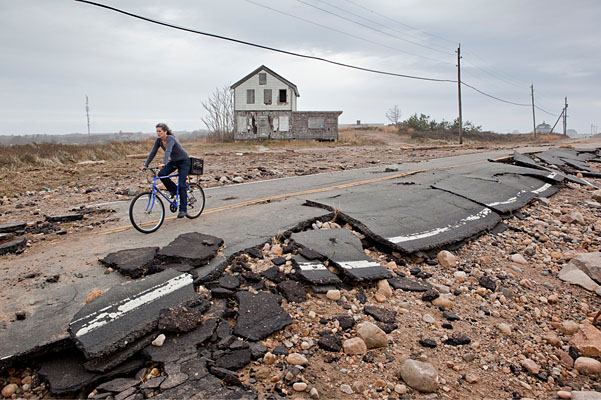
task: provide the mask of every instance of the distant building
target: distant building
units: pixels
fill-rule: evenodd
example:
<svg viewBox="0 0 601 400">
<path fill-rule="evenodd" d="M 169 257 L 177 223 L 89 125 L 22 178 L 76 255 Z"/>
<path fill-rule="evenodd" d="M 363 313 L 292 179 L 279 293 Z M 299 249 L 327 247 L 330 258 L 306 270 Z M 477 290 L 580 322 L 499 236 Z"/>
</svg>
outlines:
<svg viewBox="0 0 601 400">
<path fill-rule="evenodd" d="M 338 140 L 338 118 L 342 111 L 297 111 L 297 98 L 300 97 L 297 86 L 263 65 L 252 72 L 231 86 L 234 91 L 234 108 L 235 140 L 297 139 L 308 140 L 321 140 L 334 141 Z"/>
<path fill-rule="evenodd" d="M 536 133 L 538 133 L 545 134 L 550 132 L 552 127 L 548 124 L 543 121 L 544 122 L 536 126 Z"/>
</svg>

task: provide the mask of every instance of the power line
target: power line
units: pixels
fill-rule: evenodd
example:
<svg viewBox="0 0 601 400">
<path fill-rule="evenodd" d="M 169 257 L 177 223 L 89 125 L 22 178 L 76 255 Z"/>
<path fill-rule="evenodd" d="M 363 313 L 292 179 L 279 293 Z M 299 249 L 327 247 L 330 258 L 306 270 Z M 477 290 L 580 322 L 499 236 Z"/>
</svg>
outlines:
<svg viewBox="0 0 601 400">
<path fill-rule="evenodd" d="M 435 59 L 434 59 L 417 54 L 413 53 L 394 47 L 382 44 L 368 39 L 345 32 L 313 21 L 291 14 L 285 12 L 262 4 L 256 2 L 251 0 L 244 0 L 247 2 L 255 5 L 278 13 L 290 17 L 330 30 L 364 41 L 370 43 L 386 48 L 390 49 L 414 56 L 419 57 L 430 60 L 438 64 L 447 64 Z"/>
<path fill-rule="evenodd" d="M 94 2 L 87 0 L 75 0 L 75 1 L 103 8 L 138 19 L 159 25 L 179 30 L 233 42 L 293 56 L 303 58 L 316 60 L 352 69 L 368 72 L 411 79 L 439 82 L 457 83 L 458 80 L 432 78 L 396 73 L 372 69 L 339 62 L 319 57 L 302 54 L 245 41 L 224 36 L 200 31 L 152 19 L 99 3 Z M 491 95 L 473 86 L 461 81 L 461 84 L 485 96 L 489 97 L 498 101 L 519 106 L 532 106 L 529 104 L 519 103 L 502 99 L 498 97 Z M 554 115 L 545 110 L 541 109 L 541 111 Z"/>
<path fill-rule="evenodd" d="M 425 45 L 394 35 L 388 33 L 383 31 L 345 17 L 335 13 L 316 6 L 308 3 L 302 0 L 296 0 L 296 1 L 324 12 L 342 19 L 364 27 L 369 29 L 391 37 L 422 47 L 438 52 L 449 55 L 453 55 L 453 53 L 446 51 L 441 50 Z M 317 0 L 332 7 L 339 9 L 357 17 L 362 18 L 382 26 L 384 26 L 374 21 L 370 20 L 346 10 L 328 3 L 322 0 Z"/>
<path fill-rule="evenodd" d="M 456 81 L 447 79 L 430 78 L 389 72 L 356 66 L 335 61 L 319 57 L 307 55 L 279 49 L 250 42 L 232 38 L 220 35 L 203 32 L 148 18 L 106 5 L 86 0 L 74 0 L 76 1 L 96 6 L 120 13 L 134 18 L 175 29 L 197 34 L 211 37 L 246 45 L 293 56 L 320 61 L 348 68 L 385 75 L 401 77 L 411 79 L 440 82 L 447 82 L 456 83 Z"/>
<path fill-rule="evenodd" d="M 421 32 L 438 39 L 451 43 L 455 44 L 458 42 L 456 41 L 451 40 L 432 34 L 427 32 L 411 26 L 406 24 L 402 22 L 379 13 L 361 5 L 354 2 L 350 0 L 344 0 L 347 2 L 365 10 L 392 21 L 408 28 Z"/>
</svg>

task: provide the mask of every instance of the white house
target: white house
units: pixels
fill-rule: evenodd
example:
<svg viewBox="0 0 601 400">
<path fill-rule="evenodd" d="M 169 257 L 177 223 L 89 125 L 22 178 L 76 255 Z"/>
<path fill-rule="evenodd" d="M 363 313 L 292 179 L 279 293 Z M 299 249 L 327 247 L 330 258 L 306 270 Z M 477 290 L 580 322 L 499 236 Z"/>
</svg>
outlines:
<svg viewBox="0 0 601 400">
<path fill-rule="evenodd" d="M 235 140 L 268 139 L 301 139 L 338 140 L 338 116 L 343 112 L 339 111 L 329 112 L 297 112 L 297 99 L 300 95 L 297 86 L 265 66 L 262 65 L 231 86 L 234 91 Z"/>
</svg>

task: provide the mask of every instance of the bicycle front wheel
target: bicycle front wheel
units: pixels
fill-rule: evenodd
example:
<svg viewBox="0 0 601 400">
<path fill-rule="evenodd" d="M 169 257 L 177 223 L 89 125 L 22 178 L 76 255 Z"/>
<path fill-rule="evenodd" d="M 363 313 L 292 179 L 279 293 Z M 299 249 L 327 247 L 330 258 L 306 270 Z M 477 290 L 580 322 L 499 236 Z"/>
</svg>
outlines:
<svg viewBox="0 0 601 400">
<path fill-rule="evenodd" d="M 195 183 L 189 185 L 188 197 L 187 204 L 187 217 L 192 219 L 197 217 L 201 214 L 204 209 L 205 203 L 205 195 L 203 190 L 200 185 Z"/>
<path fill-rule="evenodd" d="M 144 192 L 135 197 L 130 204 L 129 213 L 130 220 L 135 229 L 143 233 L 151 233 L 155 231 L 160 227 L 164 220 L 165 214 L 164 206 L 160 198 L 151 192 Z"/>
</svg>

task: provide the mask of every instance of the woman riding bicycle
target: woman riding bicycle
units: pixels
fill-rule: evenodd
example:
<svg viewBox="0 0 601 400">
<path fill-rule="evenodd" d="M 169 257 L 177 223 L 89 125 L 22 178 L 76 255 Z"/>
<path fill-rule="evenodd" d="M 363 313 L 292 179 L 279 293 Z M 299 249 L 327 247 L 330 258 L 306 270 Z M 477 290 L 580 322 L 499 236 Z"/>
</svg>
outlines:
<svg viewBox="0 0 601 400">
<path fill-rule="evenodd" d="M 177 169 L 178 173 L 179 195 L 180 199 L 179 204 L 179 211 L 176 218 L 183 218 L 187 212 L 187 201 L 186 180 L 190 170 L 191 162 L 188 154 L 177 140 L 167 125 L 163 123 L 157 123 L 156 128 L 157 138 L 142 169 L 147 168 L 154 158 L 160 146 L 164 151 L 164 156 L 163 163 L 159 165 L 160 170 L 157 176 L 167 176 Z M 161 178 L 161 180 L 172 196 L 176 196 L 177 186 L 168 178 Z"/>
</svg>

